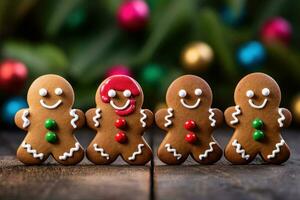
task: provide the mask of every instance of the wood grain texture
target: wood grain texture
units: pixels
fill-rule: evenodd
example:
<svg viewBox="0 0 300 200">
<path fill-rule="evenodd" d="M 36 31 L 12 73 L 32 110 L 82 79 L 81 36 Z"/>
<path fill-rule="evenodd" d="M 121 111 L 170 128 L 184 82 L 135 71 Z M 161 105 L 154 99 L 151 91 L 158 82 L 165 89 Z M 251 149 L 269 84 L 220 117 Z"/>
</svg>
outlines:
<svg viewBox="0 0 300 200">
<path fill-rule="evenodd" d="M 155 195 L 156 199 L 223 199 L 293 199 L 300 196 L 300 178 L 299 174 L 300 170 L 300 147 L 299 149 L 300 134 L 296 131 L 284 132 L 283 137 L 290 146 L 292 150 L 292 155 L 289 161 L 282 165 L 261 165 L 262 160 L 258 158 L 250 165 L 232 165 L 227 161 L 223 157 L 220 161 L 213 165 L 198 165 L 190 158 L 184 165 L 178 166 L 166 166 L 156 158 L 154 170 L 154 181 Z M 230 131 L 218 131 L 214 136 L 218 140 L 223 148 L 229 140 L 230 136 Z M 163 133 L 155 136 L 154 144 L 158 145 L 164 135 Z"/>
</svg>

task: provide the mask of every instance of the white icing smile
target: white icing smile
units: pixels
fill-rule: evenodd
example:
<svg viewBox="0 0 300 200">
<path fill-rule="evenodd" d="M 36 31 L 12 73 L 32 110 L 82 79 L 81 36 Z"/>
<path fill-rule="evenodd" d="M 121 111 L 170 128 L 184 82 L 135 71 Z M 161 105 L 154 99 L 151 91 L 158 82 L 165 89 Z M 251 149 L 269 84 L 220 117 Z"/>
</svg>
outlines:
<svg viewBox="0 0 300 200">
<path fill-rule="evenodd" d="M 43 99 L 40 99 L 40 102 L 41 106 L 47 109 L 56 109 L 62 102 L 62 100 L 58 100 L 55 104 L 51 105 L 46 104 Z M 42 97 L 46 97 L 48 94 L 48 93 L 47 89 L 43 88 L 42 87 L 39 91 L 39 95 Z M 60 88 L 56 88 L 55 90 L 55 94 L 58 96 L 62 95 L 63 94 L 63 90 Z"/>
<path fill-rule="evenodd" d="M 181 104 L 186 108 L 190 109 L 194 109 L 198 107 L 201 101 L 201 100 L 202 99 L 198 98 L 195 104 L 191 105 L 187 104 L 184 100 L 185 99 L 180 99 Z"/>
<path fill-rule="evenodd" d="M 248 102 L 251 107 L 257 109 L 263 109 L 266 105 L 268 101 L 267 99 L 264 99 L 263 103 L 259 105 L 254 104 L 251 98 L 250 100 L 249 98 Z"/>
<path fill-rule="evenodd" d="M 47 109 L 56 109 L 62 102 L 62 100 L 58 100 L 55 104 L 51 105 L 46 104 L 43 100 L 42 98 L 40 101 L 41 106 Z"/>
<path fill-rule="evenodd" d="M 114 100 L 110 100 L 110 104 L 114 109 L 119 110 L 124 110 L 130 106 L 130 101 L 129 98 L 123 106 L 118 106 L 112 101 Z"/>
<path fill-rule="evenodd" d="M 253 104 L 252 97 L 254 97 L 255 94 L 253 90 L 249 90 L 246 92 L 246 96 L 249 98 L 248 102 L 251 107 L 255 109 L 263 109 L 266 105 L 268 101 L 269 100 L 265 98 L 262 104 L 258 105 L 254 103 Z M 266 97 L 270 95 L 270 90 L 267 88 L 263 88 L 262 91 L 262 95 Z"/>
<path fill-rule="evenodd" d="M 201 100 L 199 97 L 197 100 L 193 105 L 190 105 L 185 102 L 184 99 L 187 95 L 187 94 L 186 90 L 182 89 L 178 92 L 178 96 L 181 97 L 180 101 L 182 105 L 183 106 L 188 109 L 193 109 L 198 107 L 201 101 Z M 200 88 L 196 88 L 194 92 L 195 95 L 197 96 L 201 96 L 202 94 L 202 90 Z"/>
</svg>

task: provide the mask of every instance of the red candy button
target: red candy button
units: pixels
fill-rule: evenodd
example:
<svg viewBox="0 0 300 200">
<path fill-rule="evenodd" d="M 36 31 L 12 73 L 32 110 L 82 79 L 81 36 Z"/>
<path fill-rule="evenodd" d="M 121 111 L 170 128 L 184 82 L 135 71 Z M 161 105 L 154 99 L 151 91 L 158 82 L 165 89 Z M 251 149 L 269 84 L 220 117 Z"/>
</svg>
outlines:
<svg viewBox="0 0 300 200">
<path fill-rule="evenodd" d="M 196 142 L 197 141 L 197 137 L 195 133 L 189 133 L 185 136 L 185 140 L 190 143 L 192 144 Z"/>
<path fill-rule="evenodd" d="M 124 134 L 126 133 L 120 132 L 115 135 L 115 140 L 120 143 L 125 143 L 127 140 L 127 136 Z"/>
<path fill-rule="evenodd" d="M 115 121 L 115 126 L 120 129 L 125 127 L 126 125 L 126 120 L 122 118 L 120 118 Z"/>
<path fill-rule="evenodd" d="M 189 120 L 185 122 L 184 127 L 186 129 L 190 131 L 194 130 L 196 127 L 196 125 L 195 121 L 191 120 Z"/>
</svg>

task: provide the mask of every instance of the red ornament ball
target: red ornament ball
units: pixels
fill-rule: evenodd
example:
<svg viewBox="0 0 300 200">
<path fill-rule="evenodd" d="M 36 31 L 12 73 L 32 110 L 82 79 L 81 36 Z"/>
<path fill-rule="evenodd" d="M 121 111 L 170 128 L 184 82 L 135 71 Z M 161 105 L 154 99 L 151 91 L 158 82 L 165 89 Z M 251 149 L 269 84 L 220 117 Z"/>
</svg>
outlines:
<svg viewBox="0 0 300 200">
<path fill-rule="evenodd" d="M 117 14 L 117 21 L 121 28 L 128 31 L 134 31 L 132 32 L 138 31 L 144 28 L 146 25 L 149 19 L 149 10 L 148 6 L 146 2 L 142 0 L 127 0 L 122 3 L 118 9 Z"/>
<path fill-rule="evenodd" d="M 115 141 L 119 142 L 120 143 L 125 143 L 127 141 L 127 137 L 124 132 L 120 132 L 116 134 L 115 137 Z"/>
<path fill-rule="evenodd" d="M 116 65 L 111 67 L 107 70 L 107 71 L 105 75 L 106 78 L 110 76 L 117 75 L 126 75 L 132 77 L 133 77 L 133 75 L 130 69 L 124 65 Z"/>
<path fill-rule="evenodd" d="M 3 91 L 11 93 L 15 93 L 21 90 L 24 86 L 25 82 L 27 79 L 28 72 L 27 67 L 23 63 L 16 60 L 7 59 L 1 63 L 0 64 L 0 87 Z"/>
<path fill-rule="evenodd" d="M 281 17 L 275 17 L 266 21 L 263 25 L 261 31 L 261 37 L 262 41 L 268 44 L 276 43 L 279 42 L 283 44 L 288 45 L 291 39 L 292 33 L 292 28 L 289 22 L 285 19 Z"/>
<path fill-rule="evenodd" d="M 122 118 L 120 118 L 116 120 L 115 123 L 116 128 L 122 129 L 123 128 L 126 126 L 126 120 Z"/>
<path fill-rule="evenodd" d="M 185 137 L 185 140 L 189 143 L 193 144 L 194 143 L 197 141 L 197 137 L 196 134 L 191 132 L 192 133 L 188 133 Z"/>
<path fill-rule="evenodd" d="M 196 128 L 196 124 L 195 121 L 191 120 L 189 120 L 185 122 L 184 127 L 186 130 L 192 131 Z"/>
</svg>

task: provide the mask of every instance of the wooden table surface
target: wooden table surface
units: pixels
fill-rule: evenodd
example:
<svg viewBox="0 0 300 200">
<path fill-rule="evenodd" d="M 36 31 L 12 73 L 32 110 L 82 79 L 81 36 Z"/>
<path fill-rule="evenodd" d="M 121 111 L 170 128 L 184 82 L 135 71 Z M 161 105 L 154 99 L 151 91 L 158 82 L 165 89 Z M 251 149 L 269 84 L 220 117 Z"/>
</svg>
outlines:
<svg viewBox="0 0 300 200">
<path fill-rule="evenodd" d="M 15 152 L 25 135 L 21 132 L 11 131 L 1 131 L 0 136 L 0 199 L 79 199 L 173 199 L 253 199 L 300 199 L 300 131 L 295 130 L 285 131 L 283 136 L 293 152 L 289 161 L 282 165 L 264 165 L 258 157 L 251 165 L 233 166 L 223 158 L 214 165 L 199 165 L 188 158 L 184 165 L 176 166 L 167 166 L 160 162 L 156 156 L 156 149 L 165 134 L 155 128 L 145 134 L 155 153 L 153 161 L 145 166 L 129 166 L 119 159 L 113 165 L 105 166 L 95 166 L 85 159 L 78 166 L 64 166 L 56 164 L 51 158 L 42 166 L 25 166 L 15 159 Z M 221 130 L 213 134 L 223 148 L 228 141 L 231 134 L 231 130 Z M 75 134 L 85 148 L 91 140 L 94 134 L 88 131 L 82 131 Z"/>
</svg>

